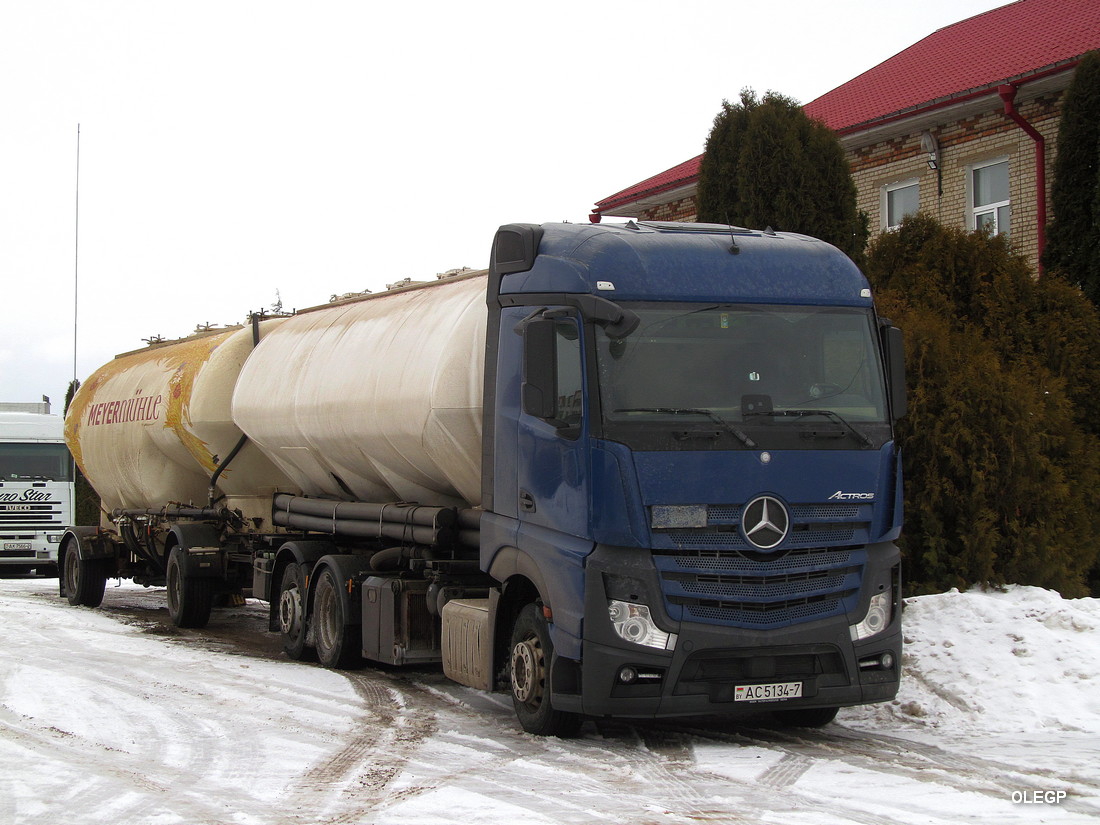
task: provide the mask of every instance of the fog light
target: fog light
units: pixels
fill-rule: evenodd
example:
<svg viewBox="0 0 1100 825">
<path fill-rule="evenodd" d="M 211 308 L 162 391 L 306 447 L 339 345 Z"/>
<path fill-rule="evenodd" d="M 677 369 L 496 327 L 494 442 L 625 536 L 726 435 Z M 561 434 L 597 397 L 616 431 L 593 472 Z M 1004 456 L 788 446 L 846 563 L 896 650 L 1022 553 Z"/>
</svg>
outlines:
<svg viewBox="0 0 1100 825">
<path fill-rule="evenodd" d="M 617 679 L 620 684 L 658 683 L 663 680 L 665 673 L 664 669 L 648 669 L 640 670 L 636 667 L 627 665 L 620 668 Z"/>
<path fill-rule="evenodd" d="M 52 543 L 60 543 L 62 538 L 62 534 L 47 534 L 47 542 Z"/>
<path fill-rule="evenodd" d="M 895 658 L 891 652 L 887 651 L 879 655 L 864 658 L 859 660 L 859 666 L 861 670 L 869 670 L 874 669 L 889 670 L 893 669 Z"/>
<path fill-rule="evenodd" d="M 667 633 L 659 629 L 653 621 L 648 606 L 615 600 L 608 601 L 609 617 L 616 634 L 625 641 L 643 646 L 668 650 L 674 650 L 677 635 Z"/>
<path fill-rule="evenodd" d="M 850 636 L 853 641 L 867 639 L 885 630 L 890 621 L 890 593 L 878 593 L 871 598 L 868 610 L 864 618 L 860 623 L 850 626 Z"/>
</svg>

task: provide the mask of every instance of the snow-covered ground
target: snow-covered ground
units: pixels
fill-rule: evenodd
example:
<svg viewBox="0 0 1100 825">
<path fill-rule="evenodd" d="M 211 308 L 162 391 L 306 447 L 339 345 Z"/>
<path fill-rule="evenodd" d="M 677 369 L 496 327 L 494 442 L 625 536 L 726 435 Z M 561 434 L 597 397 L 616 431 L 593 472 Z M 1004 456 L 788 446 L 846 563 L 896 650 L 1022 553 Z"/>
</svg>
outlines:
<svg viewBox="0 0 1100 825">
<path fill-rule="evenodd" d="M 0 578 L 0 825 L 320 825 L 324 823 L 527 825 L 604 822 L 655 825 L 708 822 L 798 825 L 1092 822 L 1100 818 L 1100 599 L 1066 600 L 1035 587 L 912 598 L 906 608 L 905 684 L 896 703 L 842 711 L 836 722 L 820 730 L 780 729 L 713 719 L 654 723 L 588 722 L 577 740 L 542 739 L 519 733 L 507 698 L 454 686 L 431 670 L 363 670 L 345 674 L 284 660 L 273 637 L 264 634 L 265 605 L 220 610 L 204 631 L 178 631 L 166 622 L 162 591 L 110 586 L 102 609 L 72 608 L 57 597 L 56 579 Z"/>
</svg>

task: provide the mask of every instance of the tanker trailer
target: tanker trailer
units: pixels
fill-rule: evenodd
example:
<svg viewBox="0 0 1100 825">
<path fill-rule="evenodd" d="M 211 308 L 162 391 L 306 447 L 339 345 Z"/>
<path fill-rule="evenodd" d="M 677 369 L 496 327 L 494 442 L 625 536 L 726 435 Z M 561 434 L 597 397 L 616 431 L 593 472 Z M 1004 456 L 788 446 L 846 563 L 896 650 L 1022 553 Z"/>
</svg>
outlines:
<svg viewBox="0 0 1100 825">
<path fill-rule="evenodd" d="M 289 656 L 343 668 L 363 659 L 395 665 L 441 661 L 446 676 L 471 687 L 509 690 L 521 726 L 532 733 L 568 735 L 588 716 L 653 717 L 767 712 L 795 724 L 825 724 L 842 706 L 889 700 L 897 692 L 899 671 L 901 475 L 893 428 L 905 405 L 900 332 L 876 315 L 869 285 L 851 261 L 830 245 L 803 236 L 722 226 L 632 222 L 625 225 L 507 225 L 498 230 L 488 270 L 307 309 L 264 330 L 235 375 L 223 439 L 208 451 L 222 457 L 239 431 L 254 458 L 268 464 L 232 496 L 210 472 L 212 460 L 176 431 L 157 433 L 162 454 L 179 455 L 180 481 L 154 475 L 111 498 L 123 522 L 90 538 L 70 530 L 64 541 L 90 562 L 104 545 L 148 546 L 179 559 L 176 593 L 181 620 L 205 620 L 201 592 L 230 592 L 247 569 Z M 89 401 L 79 414 L 87 430 L 102 416 Z M 110 459 L 125 468 L 134 446 L 122 445 Z M 165 417 L 147 425 L 171 430 Z"/>
<path fill-rule="evenodd" d="M 242 365 L 261 336 L 276 327 L 282 319 L 261 320 L 258 316 L 250 326 L 204 331 L 175 343 L 155 343 L 143 350 L 123 354 L 94 372 L 74 396 L 66 417 L 66 440 L 78 465 L 102 499 L 100 528 L 71 528 L 63 538 L 59 553 L 61 592 L 71 603 L 96 606 L 101 602 L 107 577 L 126 577 L 147 585 L 167 585 L 169 610 L 175 623 L 185 627 L 205 624 L 216 595 L 237 593 L 251 582 L 251 557 L 221 552 L 228 534 L 258 530 L 270 519 L 270 499 L 275 490 L 298 491 L 261 452 L 247 442 L 230 417 L 230 394 Z"/>
</svg>

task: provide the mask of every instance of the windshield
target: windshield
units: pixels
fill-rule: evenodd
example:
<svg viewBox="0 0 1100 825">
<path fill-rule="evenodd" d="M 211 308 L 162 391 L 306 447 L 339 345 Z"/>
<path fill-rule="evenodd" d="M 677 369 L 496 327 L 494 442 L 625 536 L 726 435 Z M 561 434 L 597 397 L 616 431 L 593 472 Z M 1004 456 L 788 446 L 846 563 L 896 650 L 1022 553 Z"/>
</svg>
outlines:
<svg viewBox="0 0 1100 825">
<path fill-rule="evenodd" d="M 35 480 L 42 481 L 71 481 L 71 457 L 64 444 L 38 443 L 0 443 L 0 480 L 9 481 Z"/>
<path fill-rule="evenodd" d="M 857 308 L 772 306 L 768 305 L 653 306 L 633 308 L 642 319 L 636 331 L 622 341 L 609 338 L 602 330 L 597 332 L 597 356 L 603 422 L 608 437 L 634 442 L 646 432 L 650 449 L 715 448 L 707 445 L 681 446 L 667 441 L 697 441 L 710 433 L 715 440 L 733 439 L 746 447 L 806 449 L 868 447 L 889 437 L 886 403 L 871 311 Z"/>
</svg>

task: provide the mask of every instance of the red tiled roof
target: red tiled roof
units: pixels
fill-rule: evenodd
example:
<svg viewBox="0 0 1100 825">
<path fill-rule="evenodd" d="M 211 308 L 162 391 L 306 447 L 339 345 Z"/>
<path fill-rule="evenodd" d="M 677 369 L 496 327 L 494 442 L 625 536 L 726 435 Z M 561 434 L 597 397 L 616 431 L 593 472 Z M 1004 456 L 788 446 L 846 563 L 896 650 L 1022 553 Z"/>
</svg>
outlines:
<svg viewBox="0 0 1100 825">
<path fill-rule="evenodd" d="M 694 180 L 698 177 L 699 167 L 702 155 L 693 158 L 606 198 L 596 203 L 600 210 L 604 212 L 627 203 L 631 203 L 644 197 L 670 191 Z"/>
<path fill-rule="evenodd" d="M 1084 53 L 1100 47 L 1100 0 L 1020 0 L 943 28 L 803 107 L 805 111 L 839 133 L 854 132 L 876 121 L 883 121 L 977 94 L 994 93 L 1001 82 L 1025 79 L 1061 66 L 1068 68 Z M 605 213 L 647 197 L 697 182 L 701 155 L 597 202 L 595 213 Z"/>
<path fill-rule="evenodd" d="M 957 99 L 977 90 L 986 90 L 1004 81 L 1020 79 L 1075 60 L 1086 52 L 1100 47 L 1100 3 L 1095 0 L 1019 0 L 938 30 L 894 56 L 806 105 L 804 111 L 839 132 L 854 131 L 864 124 L 941 101 Z"/>
</svg>

